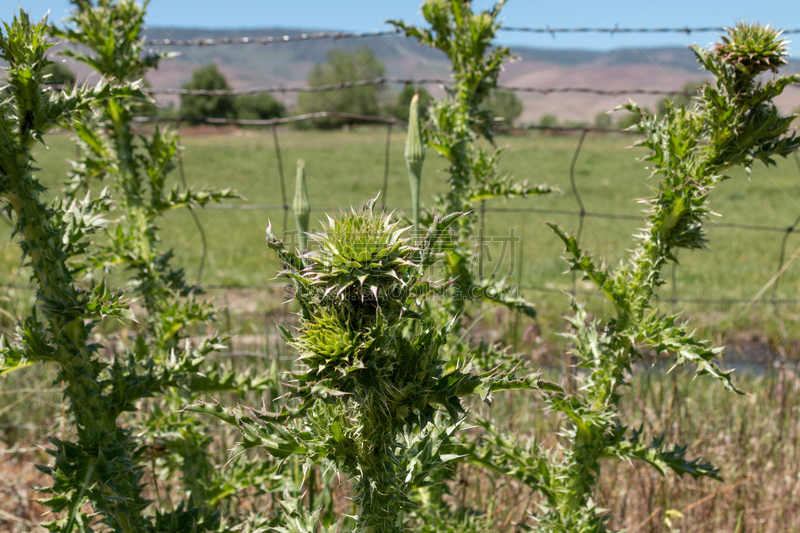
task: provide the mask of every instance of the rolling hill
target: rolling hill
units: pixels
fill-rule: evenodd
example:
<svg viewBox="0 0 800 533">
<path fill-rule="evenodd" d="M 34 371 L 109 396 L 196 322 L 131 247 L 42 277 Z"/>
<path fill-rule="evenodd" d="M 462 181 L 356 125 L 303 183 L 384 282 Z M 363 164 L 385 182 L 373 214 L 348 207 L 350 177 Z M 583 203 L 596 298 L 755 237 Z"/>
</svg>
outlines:
<svg viewBox="0 0 800 533">
<path fill-rule="evenodd" d="M 215 62 L 225 74 L 234 88 L 280 85 L 303 85 L 308 73 L 315 63 L 325 61 L 326 54 L 335 47 L 368 46 L 383 60 L 388 76 L 417 78 L 448 77 L 448 62 L 444 55 L 399 36 L 391 35 L 338 40 L 324 39 L 268 44 L 245 44 L 208 46 L 166 47 L 181 54 L 163 64 L 147 78 L 154 88 L 176 88 L 186 82 L 196 67 Z M 611 90 L 624 88 L 678 90 L 687 82 L 703 79 L 704 75 L 698 68 L 691 50 L 681 47 L 643 48 L 624 48 L 606 52 L 582 50 L 560 50 L 513 47 L 518 59 L 507 66 L 501 77 L 501 84 L 511 86 L 544 87 L 588 87 Z M 544 114 L 553 114 L 563 121 L 592 121 L 596 114 L 612 109 L 628 99 L 624 96 L 601 96 L 577 93 L 541 95 L 518 93 L 525 105 L 522 121 L 535 121 Z M 147 39 L 195 40 L 201 38 L 217 39 L 250 36 L 254 38 L 305 33 L 315 30 L 272 28 L 260 30 L 224 30 L 148 28 Z M 778 102 L 787 112 L 800 106 L 800 86 L 788 90 Z M 652 106 L 659 100 L 657 96 L 636 95 L 636 101 L 645 106 Z M 290 105 L 294 102 L 295 94 L 288 93 L 276 95 Z M 82 77 L 90 74 L 85 67 L 69 64 Z M 164 106 L 176 102 L 176 97 L 167 96 L 162 99 Z M 790 70 L 800 71 L 800 61 L 791 61 Z"/>
</svg>

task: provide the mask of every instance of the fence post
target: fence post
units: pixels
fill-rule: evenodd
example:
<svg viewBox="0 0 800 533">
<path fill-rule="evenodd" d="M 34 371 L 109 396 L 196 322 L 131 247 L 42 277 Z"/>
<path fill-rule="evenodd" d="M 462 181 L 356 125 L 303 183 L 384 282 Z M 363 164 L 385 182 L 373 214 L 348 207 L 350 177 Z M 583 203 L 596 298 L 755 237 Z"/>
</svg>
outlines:
<svg viewBox="0 0 800 533">
<path fill-rule="evenodd" d="M 208 248 L 206 235 L 203 227 L 199 219 L 192 206 L 188 205 L 188 209 L 201 237 L 201 255 L 198 268 L 197 285 L 201 285 Z M 181 138 L 180 122 L 177 122 L 176 129 L 178 137 L 177 163 L 180 177 L 185 190 L 189 189 L 185 173 L 182 154 L 183 147 L 180 142 Z"/>
<path fill-rule="evenodd" d="M 579 206 L 579 224 L 575 239 L 577 244 L 580 244 L 586 211 L 580 194 L 576 184 L 574 171 L 576 163 L 586 136 L 588 132 L 588 128 L 583 128 L 580 136 L 579 141 L 570 164 L 569 175 L 571 188 Z M 577 292 L 577 272 L 572 271 L 572 291 L 573 297 Z"/>
</svg>

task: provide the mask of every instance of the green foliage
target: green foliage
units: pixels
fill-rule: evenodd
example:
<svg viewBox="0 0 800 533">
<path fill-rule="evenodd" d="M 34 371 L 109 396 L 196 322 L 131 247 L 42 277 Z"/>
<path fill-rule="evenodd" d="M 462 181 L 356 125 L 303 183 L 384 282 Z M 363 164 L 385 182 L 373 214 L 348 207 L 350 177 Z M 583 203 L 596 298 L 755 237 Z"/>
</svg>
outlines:
<svg viewBox="0 0 800 533">
<path fill-rule="evenodd" d="M 131 124 L 139 102 L 148 102 L 138 83 L 127 76 L 141 76 L 165 56 L 142 55 L 139 32 L 145 12 L 135 2 L 76 2 L 70 30 L 53 32 L 83 46 L 76 59 L 101 70 L 102 78 L 115 80 L 118 89 L 94 100 L 91 113 L 69 123 L 82 147 L 82 159 L 73 163 L 66 199 L 54 205 L 50 230 L 44 219 L 39 230 L 24 217 L 34 217 L 23 209 L 19 219 L 26 229 L 21 244 L 39 262 L 40 250 L 56 247 L 46 266 L 32 264 L 35 269 L 64 271 L 56 277 L 44 273 L 39 280 L 44 298 L 37 311 L 78 314 L 60 327 L 67 333 L 59 337 L 42 331 L 33 314 L 20 329 L 20 340 L 5 359 L 4 366 L 25 364 L 41 349 L 40 360 L 47 352 L 42 340 L 52 336 L 53 351 L 75 349 L 84 367 L 59 359 L 68 397 L 77 408 L 72 411 L 78 431 L 76 443 L 54 441 L 55 466 L 42 468 L 54 477 L 53 497 L 48 504 L 57 512 L 68 511 L 67 521 L 52 524 L 51 529 L 69 531 L 77 522 L 88 529 L 91 518 L 78 512 L 85 502 L 115 531 L 202 531 L 219 528 L 219 518 L 214 509 L 228 495 L 236 492 L 236 483 L 216 473 L 204 449 L 209 440 L 197 420 L 176 414 L 177 408 L 204 392 L 237 392 L 271 389 L 275 381 L 232 373 L 220 365 L 205 363 L 205 357 L 223 346 L 215 336 L 188 342 L 193 324 L 206 325 L 214 319 L 214 307 L 198 298 L 199 289 L 187 283 L 182 270 L 171 267 L 172 251 L 159 251 L 157 219 L 166 211 L 180 207 L 192 208 L 237 196 L 233 191 L 167 185 L 179 148 L 176 136 L 156 127 L 151 136 L 136 136 Z M 116 348 L 122 352 L 109 363 L 100 358 L 100 346 L 89 343 L 93 325 L 109 317 L 134 319 L 123 300 L 102 281 L 83 294 L 74 280 L 80 274 L 91 280 L 99 270 L 109 272 L 122 266 L 131 274 L 126 292 L 140 300 L 145 311 L 131 340 Z M 177 463 L 182 470 L 186 500 L 168 512 L 155 505 L 153 520 L 145 510 L 149 503 L 142 498 L 142 444 L 156 440 L 183 460 L 162 461 L 163 471 L 169 473 Z M 123 412 L 135 411 L 142 399 L 162 396 L 145 428 L 116 425 Z M 29 41 L 26 50 L 38 50 L 38 30 L 3 41 L 12 65 L 20 61 L 13 47 Z M 111 180 L 111 185 L 97 199 L 76 200 L 75 194 L 95 180 Z M 23 70 L 44 67 L 43 52 L 37 51 L 34 57 L 22 57 Z M 29 340 L 36 340 L 37 351 L 27 355 L 22 348 Z M 65 103 L 82 94 L 75 91 L 60 94 Z M 106 234 L 92 243 L 85 238 L 100 231 Z M 117 63 L 127 65 L 130 72 L 115 71 Z M 34 198 L 24 204 L 36 207 Z"/>
<path fill-rule="evenodd" d="M 287 402 L 276 412 L 233 410 L 205 403 L 189 409 L 209 414 L 240 427 L 244 439 L 233 451 L 234 456 L 249 448 L 262 447 L 278 459 L 300 454 L 307 470 L 320 461 L 354 479 L 354 501 L 358 506 L 357 531 L 382 532 L 403 531 L 408 511 L 414 508 L 411 491 L 429 484 L 431 472 L 459 457 L 441 451 L 461 424 L 465 410 L 461 397 L 476 394 L 489 403 L 493 391 L 540 388 L 536 374 L 520 379 L 501 373 L 471 374 L 469 365 L 446 371 L 439 353 L 447 339 L 450 326 L 440 327 L 420 319 L 416 299 L 431 296 L 444 287 L 424 277 L 426 269 L 443 257 L 433 248 L 437 238 L 460 214 L 435 219 L 425 238 L 414 244 L 395 220 L 373 213 L 375 198 L 358 211 L 322 223 L 322 232 L 312 235 L 311 251 L 299 254 L 289 250 L 267 229 L 268 244 L 279 256 L 295 288 L 295 297 L 300 307 L 300 325 L 295 335 L 283 327 L 282 336 L 298 352 L 299 369 L 292 373 L 293 404 Z"/>
<path fill-rule="evenodd" d="M 474 14 L 470 1 L 429 0 L 422 5 L 422 13 L 431 28 L 421 28 L 398 21 L 388 21 L 406 35 L 445 53 L 451 62 L 455 86 L 447 89 L 447 98 L 436 102 L 428 108 L 429 118 L 423 133 L 427 144 L 448 160 L 450 189 L 444 197 L 437 199 L 437 208 L 443 212 L 467 212 L 472 214 L 459 220 L 448 248 L 448 269 L 454 283 L 446 314 L 460 316 L 468 301 L 485 299 L 487 294 L 495 295 L 491 300 L 535 315 L 532 305 L 523 303 L 501 287 L 504 283 L 502 279 L 477 280 L 480 274 L 472 270 L 469 259 L 473 248 L 472 238 L 477 220 L 475 204 L 493 198 L 522 197 L 550 192 L 551 188 L 545 185 L 529 185 L 527 181 L 515 182 L 513 177 L 500 172 L 498 166 L 502 150 L 489 151 L 475 144 L 480 137 L 492 140 L 491 128 L 492 118 L 486 103 L 496 85 L 503 64 L 512 57 L 509 48 L 491 44 L 500 24 L 498 18 L 504 2 L 498 2 L 492 9 Z"/>
<path fill-rule="evenodd" d="M 383 62 L 367 47 L 347 49 L 332 49 L 327 56 L 327 63 L 315 65 L 309 74 L 307 80 L 309 88 L 382 77 L 385 73 Z M 379 115 L 381 111 L 380 99 L 383 89 L 377 85 L 317 92 L 302 93 L 298 95 L 298 108 L 304 113 L 323 111 L 347 113 L 362 115 Z M 333 118 L 325 118 L 312 121 L 315 126 L 328 129 L 355 123 L 353 119 Z"/>
<path fill-rule="evenodd" d="M 422 86 L 415 86 L 411 84 L 407 84 L 399 94 L 397 98 L 397 102 L 394 114 L 395 118 L 407 122 L 409 121 L 409 110 L 412 99 L 416 93 L 419 99 L 418 102 L 419 116 L 422 121 L 426 120 L 428 116 L 428 108 L 433 101 L 433 99 L 427 90 Z"/>
<path fill-rule="evenodd" d="M 512 127 L 522 114 L 524 107 L 522 102 L 513 91 L 493 90 L 481 106 L 488 111 L 496 126 L 507 127 Z"/>
<path fill-rule="evenodd" d="M 627 129 L 637 125 L 638 123 L 638 117 L 633 113 L 625 112 L 619 115 L 615 123 L 615 126 L 620 129 Z"/>
<path fill-rule="evenodd" d="M 479 455 L 483 463 L 511 474 L 540 492 L 544 502 L 533 516 L 536 531 L 606 531 L 604 511 L 596 506 L 593 496 L 602 461 L 609 458 L 646 462 L 663 474 L 669 471 L 682 475 L 719 479 L 719 471 L 709 463 L 687 459 L 687 446 L 666 446 L 664 436 L 653 435 L 648 443 L 641 430 L 630 427 L 619 417 L 619 402 L 634 364 L 642 361 L 645 349 L 675 357 L 675 367 L 693 363 L 697 376 L 709 376 L 736 393 L 729 371 L 720 370 L 713 360 L 720 350 L 699 339 L 675 316 L 663 316 L 652 309 L 653 298 L 663 282 L 662 269 L 682 249 L 692 250 L 705 248 L 703 221 L 709 215 L 708 193 L 725 178 L 722 172 L 735 165 L 749 167 L 758 160 L 771 165 L 775 156 L 785 156 L 800 147 L 800 140 L 786 133 L 793 117 L 780 117 L 772 101 L 788 84 L 800 81 L 800 75 L 780 77 L 761 83 L 754 76 L 766 66 L 780 64 L 771 51 L 785 49 L 777 31 L 758 31 L 744 24 L 730 30 L 724 44 L 747 42 L 748 61 L 725 47 L 725 53 L 692 47 L 701 65 L 714 76 L 715 81 L 700 88 L 697 106 L 668 106 L 665 117 L 653 116 L 632 103 L 624 107 L 637 117 L 637 127 L 646 137 L 638 144 L 650 150 L 646 159 L 660 181 L 654 195 L 645 201 L 648 207 L 647 224 L 636 237 L 638 244 L 629 261 L 612 269 L 582 250 L 573 236 L 550 224 L 565 244 L 571 271 L 581 272 L 614 306 L 616 317 L 589 317 L 581 304 L 574 300 L 570 336 L 573 356 L 584 373 L 577 375 L 581 385 L 573 395 L 555 393 L 547 398 L 551 409 L 564 415 L 567 422 L 562 432 L 567 442 L 558 455 L 531 445 L 523 449 L 495 434 L 490 440 L 496 445 Z"/>
<path fill-rule="evenodd" d="M 558 116 L 551 114 L 546 114 L 541 116 L 538 123 L 538 126 L 546 128 L 556 127 L 559 125 Z"/>
<path fill-rule="evenodd" d="M 265 120 L 282 117 L 286 115 L 286 106 L 271 95 L 267 93 L 238 96 L 235 101 L 239 119 L 245 119 L 249 120 L 254 119 Z"/>
<path fill-rule="evenodd" d="M 421 134 L 428 145 L 447 160 L 450 189 L 444 197 L 437 198 L 437 209 L 446 212 L 470 212 L 455 223 L 448 242 L 439 248 L 447 260 L 447 272 L 452 284 L 441 301 L 427 300 L 421 307 L 423 316 L 433 321 L 450 322 L 448 327 L 459 335 L 458 341 L 448 343 L 444 354 L 456 368 L 459 360 L 470 358 L 481 369 L 508 368 L 509 358 L 499 350 L 483 350 L 483 356 L 474 358 L 463 322 L 469 302 L 484 302 L 501 305 L 534 318 L 536 313 L 533 305 L 518 297 L 513 288 L 502 277 L 490 276 L 484 278 L 478 261 L 473 260 L 478 206 L 493 198 L 522 197 L 550 192 L 550 186 L 516 182 L 513 177 L 499 171 L 502 149 L 487 150 L 476 143 L 481 137 L 493 143 L 491 129 L 494 113 L 508 114 L 509 118 L 521 111 L 507 95 L 497 95 L 495 89 L 502 65 L 512 57 L 508 47 L 492 46 L 492 40 L 499 27 L 498 19 L 503 2 L 484 12 L 474 14 L 470 1 L 429 0 L 423 4 L 422 13 L 431 28 L 424 29 L 396 21 L 389 21 L 405 34 L 445 53 L 451 62 L 455 86 L 447 89 L 447 97 L 428 106 L 428 119 Z M 453 464 L 436 472 L 435 482 L 419 497 L 426 503 L 421 514 L 425 523 L 462 523 L 466 529 L 471 525 L 457 514 L 471 512 L 463 509 L 453 513 L 444 503 L 448 480 L 455 474 Z M 412 188 L 412 201 L 418 194 L 421 163 L 421 157 L 415 165 L 408 164 Z M 448 439 L 441 447 L 461 461 L 469 456 L 459 453 L 456 441 Z M 409 127 L 408 156 L 415 125 L 412 118 Z M 415 225 L 419 224 L 415 213 Z"/>
<path fill-rule="evenodd" d="M 599 112 L 595 117 L 594 122 L 594 126 L 600 128 L 612 128 L 612 119 L 611 115 L 607 112 Z"/>
<path fill-rule="evenodd" d="M 23 11 L 0 35 L 0 55 L 7 63 L 6 71 L 11 96 L 0 105 L 0 195 L 15 220 L 17 239 L 33 273 L 33 281 L 37 286 L 36 304 L 27 318 L 20 320 L 15 341 L 4 341 L 0 362 L 4 370 L 23 361 L 55 363 L 59 369 L 58 380 L 64 384 L 64 395 L 76 427 L 75 442 L 51 438 L 54 465 L 39 468 L 53 477 L 52 496 L 43 502 L 56 513 L 64 512 L 66 517 L 47 526 L 52 531 L 90 530 L 94 515 L 110 529 L 123 532 L 158 531 L 161 517 L 154 523 L 142 513 L 147 504 L 141 493 L 141 470 L 138 466 L 139 453 L 131 431 L 116 421 L 124 412 L 133 410 L 135 403 L 162 390 L 171 381 L 179 382 L 189 358 L 175 355 L 173 373 L 155 366 L 151 358 L 136 359 L 132 353 L 107 362 L 93 336 L 100 323 L 107 318 L 131 318 L 126 303 L 118 292 L 111 292 L 102 281 L 83 289 L 76 281 L 77 274 L 91 268 L 88 238 L 105 224 L 103 214 L 110 204 L 105 193 L 95 199 L 57 201 L 52 207 L 41 202 L 43 189 L 34 176 L 31 147 L 51 127 L 68 125 L 93 103 L 132 97 L 136 91 L 126 87 L 110 89 L 102 84 L 93 90 L 53 93 L 44 89 L 43 70 L 49 62 L 44 55 L 49 47 L 46 20 L 34 25 Z M 182 506 L 165 519 L 174 523 L 173 531 L 197 531 L 192 524 L 202 522 L 214 529 L 219 520 L 213 515 L 204 515 L 203 520 L 186 520 L 197 512 Z M 83 512 L 85 502 L 90 504 L 91 514 Z"/>
<path fill-rule="evenodd" d="M 68 41 L 82 44 L 94 52 L 90 55 L 81 50 L 66 48 L 62 54 L 88 65 L 97 71 L 105 73 L 109 80 L 119 82 L 141 79 L 146 71 L 157 66 L 161 60 L 175 55 L 144 48 L 144 36 L 140 33 L 144 26 L 144 8 L 132 0 L 98 0 L 95 6 L 91 0 L 72 0 L 73 11 L 66 21 L 70 26 L 64 29 L 54 29 L 53 34 Z M 118 50 L 129 51 L 123 55 L 117 55 Z M 111 48 L 108 43 L 116 43 Z"/>
<path fill-rule="evenodd" d="M 195 95 L 183 94 L 181 97 L 180 114 L 182 118 L 201 121 L 207 118 L 225 118 L 230 119 L 237 118 L 241 111 L 236 106 L 237 100 L 231 95 Z M 193 90 L 216 91 L 228 91 L 232 90 L 224 75 L 215 64 L 208 64 L 193 71 L 191 80 L 183 85 L 182 89 Z M 261 100 L 246 102 L 254 107 L 249 108 L 248 112 L 264 109 L 265 102 Z"/>
</svg>

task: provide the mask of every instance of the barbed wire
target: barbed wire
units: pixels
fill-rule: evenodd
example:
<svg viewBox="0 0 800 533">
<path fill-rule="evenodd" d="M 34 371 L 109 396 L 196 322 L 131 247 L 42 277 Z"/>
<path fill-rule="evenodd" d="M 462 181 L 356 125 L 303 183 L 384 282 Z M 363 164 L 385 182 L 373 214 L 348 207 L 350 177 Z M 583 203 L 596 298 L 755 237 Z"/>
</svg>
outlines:
<svg viewBox="0 0 800 533">
<path fill-rule="evenodd" d="M 633 33 L 672 33 L 689 35 L 693 33 L 711 33 L 726 32 L 728 28 L 721 26 L 697 27 L 687 27 L 633 28 L 623 28 L 616 26 L 612 28 L 604 27 L 575 27 L 571 28 L 531 27 L 523 27 L 501 26 L 500 31 L 546 34 L 571 33 L 607 33 L 612 35 L 616 33 L 628 34 Z M 787 29 L 782 32 L 788 34 L 800 33 L 800 29 Z"/>
<path fill-rule="evenodd" d="M 147 88 L 142 91 L 151 95 L 183 95 L 206 96 L 236 96 L 266 93 L 305 93 L 322 92 L 369 86 L 377 86 L 390 84 L 419 85 L 437 85 L 452 86 L 452 80 L 441 78 L 420 78 L 381 77 L 367 80 L 360 80 L 315 86 L 304 86 L 300 85 L 292 86 L 278 85 L 237 89 L 215 90 L 175 88 Z M 672 90 L 629 88 L 617 89 L 601 89 L 586 87 L 534 87 L 499 85 L 496 89 L 506 91 L 535 93 L 543 95 L 562 93 L 583 93 L 607 96 L 640 95 L 681 96 L 691 97 L 694 93 L 686 90 Z"/>
<path fill-rule="evenodd" d="M 183 39 L 151 39 L 144 41 L 147 46 L 175 46 L 179 47 L 233 45 L 268 45 L 324 39 L 338 40 L 388 36 L 393 36 L 403 34 L 398 30 L 379 30 L 368 32 L 316 32 L 267 36 L 254 36 L 211 38 Z M 554 37 L 558 34 L 579 33 L 606 33 L 612 36 L 618 33 L 622 34 L 669 33 L 689 35 L 696 33 L 712 33 L 725 32 L 727 28 L 720 26 L 698 27 L 625 28 L 617 26 L 613 27 L 586 27 L 566 28 L 501 26 L 499 31 L 541 34 L 548 34 Z M 787 29 L 782 32 L 788 34 L 800 33 L 800 29 Z"/>
<path fill-rule="evenodd" d="M 247 119 L 213 118 L 209 117 L 201 118 L 182 117 L 178 116 L 174 117 L 167 116 L 157 117 L 139 116 L 133 118 L 133 122 L 141 124 L 152 123 L 185 123 L 222 126 L 227 125 L 256 126 L 266 126 L 281 125 L 321 118 L 342 118 L 362 123 L 389 124 L 406 126 L 407 122 L 396 118 L 371 115 L 363 115 L 339 112 L 329 112 L 325 111 L 271 119 Z M 529 131 L 540 131 L 558 134 L 580 133 L 584 131 L 596 133 L 615 133 L 627 135 L 636 135 L 640 133 L 634 130 L 609 127 L 575 126 L 558 126 L 524 125 L 508 127 L 498 125 L 492 130 L 500 133 L 519 134 Z"/>
<path fill-rule="evenodd" d="M 151 117 L 141 116 L 133 118 L 133 122 L 142 124 L 149 123 L 186 123 L 216 125 L 270 126 L 323 118 L 341 118 L 356 122 L 387 124 L 396 124 L 407 125 L 405 121 L 389 117 L 355 114 L 351 113 L 323 111 L 273 119 L 236 119 L 207 117 L 203 118 L 171 117 Z"/>
<path fill-rule="evenodd" d="M 384 31 L 360 32 L 315 32 L 290 35 L 264 36 L 259 37 L 251 36 L 226 38 L 170 39 L 153 39 L 145 40 L 145 44 L 149 46 L 176 46 L 180 47 L 201 46 L 234 45 L 238 44 L 245 45 L 249 44 L 266 45 L 323 39 L 330 39 L 335 40 L 386 36 L 399 34 L 399 30 L 386 30 Z"/>
</svg>

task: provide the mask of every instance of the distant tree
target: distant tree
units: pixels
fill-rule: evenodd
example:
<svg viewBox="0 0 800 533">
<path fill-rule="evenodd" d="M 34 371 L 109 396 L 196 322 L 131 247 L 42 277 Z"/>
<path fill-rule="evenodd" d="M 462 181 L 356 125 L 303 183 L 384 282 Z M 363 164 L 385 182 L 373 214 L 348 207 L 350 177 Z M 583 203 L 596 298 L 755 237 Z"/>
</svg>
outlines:
<svg viewBox="0 0 800 533">
<path fill-rule="evenodd" d="M 558 119 L 555 115 L 551 114 L 546 114 L 541 116 L 538 124 L 540 127 L 544 127 L 548 128 L 553 127 L 558 127 Z"/>
<path fill-rule="evenodd" d="M 617 128 L 621 129 L 625 129 L 636 124 L 639 120 L 635 114 L 629 112 L 625 112 L 625 113 L 619 116 L 615 124 Z"/>
<path fill-rule="evenodd" d="M 315 65 L 309 74 L 307 79 L 309 87 L 314 87 L 382 77 L 386 71 L 383 63 L 367 46 L 348 50 L 334 49 L 327 54 L 327 63 Z M 358 87 L 320 92 L 299 93 L 298 108 L 304 113 L 324 111 L 350 113 L 364 115 L 378 115 L 381 109 L 379 96 L 383 87 L 375 86 Z M 334 128 L 357 122 L 350 119 L 334 118 L 316 119 L 313 124 L 322 128 Z"/>
<path fill-rule="evenodd" d="M 493 90 L 485 101 L 483 107 L 488 110 L 495 119 L 495 124 L 506 127 L 511 127 L 516 120 L 521 116 L 524 107 L 522 102 L 513 91 Z"/>
<path fill-rule="evenodd" d="M 679 107 L 682 105 L 689 107 L 693 102 L 693 97 L 698 94 L 697 87 L 703 83 L 702 81 L 689 81 L 683 85 L 682 90 L 685 94 L 681 94 L 663 98 L 657 103 L 656 112 L 658 116 L 664 116 L 667 111 L 667 102 L 671 101 L 674 107 Z"/>
<path fill-rule="evenodd" d="M 595 127 L 602 128 L 612 128 L 612 118 L 610 114 L 606 112 L 600 112 L 595 116 L 594 123 Z"/>
<path fill-rule="evenodd" d="M 201 120 L 207 118 L 237 118 L 235 99 L 231 96 L 182 95 L 180 113 L 182 117 L 193 120 Z M 183 85 L 183 89 L 198 90 L 232 90 L 225 77 L 214 64 L 209 64 L 193 71 L 191 80 Z"/>
<path fill-rule="evenodd" d="M 67 66 L 61 63 L 51 63 L 43 68 L 43 74 L 47 76 L 46 81 L 47 85 L 60 85 L 68 87 L 71 87 L 75 85 L 77 80 L 75 73 Z"/>
<path fill-rule="evenodd" d="M 238 118 L 243 119 L 249 119 L 266 120 L 285 116 L 286 112 L 286 108 L 284 104 L 276 99 L 272 95 L 265 93 L 246 95 L 236 98 Z"/>
<path fill-rule="evenodd" d="M 394 113 L 395 118 L 405 121 L 409 120 L 409 109 L 411 100 L 414 94 L 419 94 L 419 112 L 420 116 L 423 120 L 427 118 L 428 112 L 428 108 L 433 99 L 425 88 L 420 86 L 416 87 L 410 84 L 406 84 L 398 96 L 397 103 Z"/>
</svg>

